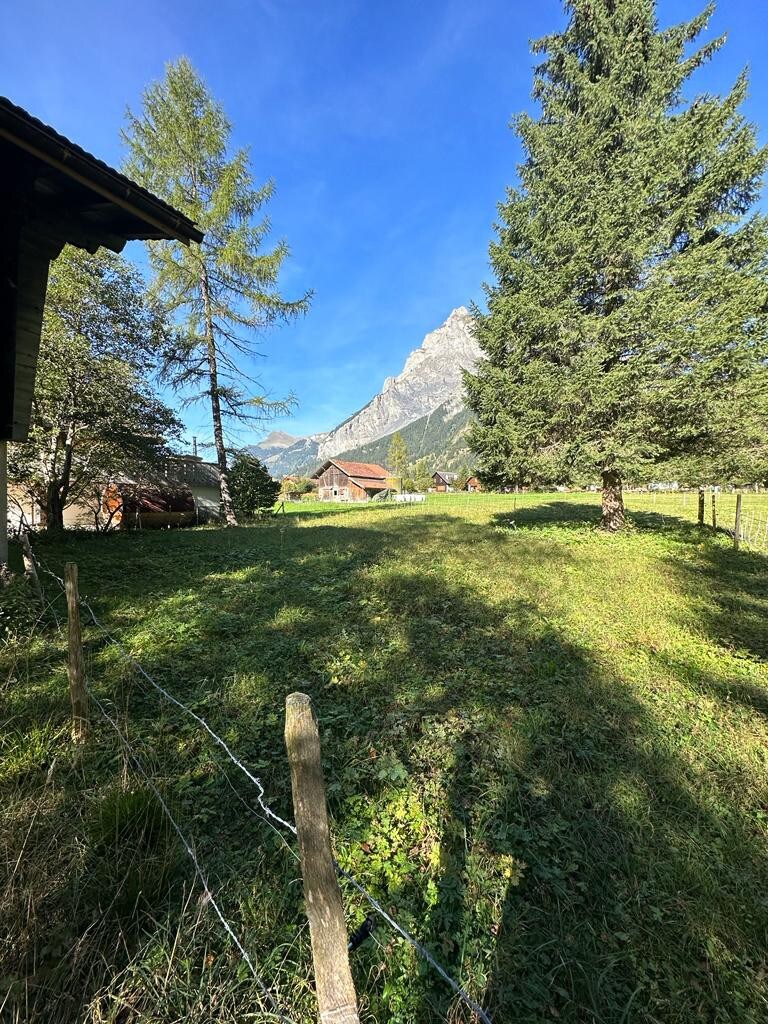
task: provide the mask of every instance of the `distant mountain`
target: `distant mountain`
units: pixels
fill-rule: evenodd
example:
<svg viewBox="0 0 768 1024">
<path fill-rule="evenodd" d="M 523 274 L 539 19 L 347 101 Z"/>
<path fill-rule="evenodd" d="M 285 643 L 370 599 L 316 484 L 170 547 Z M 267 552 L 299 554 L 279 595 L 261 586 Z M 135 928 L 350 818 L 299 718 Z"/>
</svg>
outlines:
<svg viewBox="0 0 768 1024">
<path fill-rule="evenodd" d="M 463 405 L 462 369 L 474 367 L 480 352 L 471 330 L 472 318 L 465 306 L 452 312 L 440 327 L 426 335 L 420 346 L 410 353 L 399 375 L 386 378 L 381 391 L 365 406 L 331 431 L 293 440 L 291 444 L 268 444 L 276 435 L 271 435 L 250 451 L 262 458 L 274 477 L 311 472 L 326 459 L 344 454 L 378 452 L 377 458 L 368 461 L 384 461 L 392 434 L 399 431 L 405 436 L 413 459 L 425 455 L 436 458 L 445 469 L 446 459 L 461 448 L 460 438 L 470 417 Z"/>
<path fill-rule="evenodd" d="M 247 451 L 251 454 L 263 461 L 278 454 L 301 439 L 282 431 L 272 431 L 269 435 L 262 440 L 256 445 L 248 447 Z"/>
<path fill-rule="evenodd" d="M 426 457 L 431 468 L 451 470 L 471 461 L 472 457 L 466 444 L 465 434 L 471 419 L 471 415 L 460 398 L 452 398 L 433 411 L 401 429 L 400 433 L 406 443 L 411 461 Z M 340 454 L 339 458 L 359 461 L 376 463 L 386 466 L 388 453 L 393 434 L 389 434 L 377 440 Z"/>
<path fill-rule="evenodd" d="M 322 460 L 362 446 L 399 430 L 435 410 L 446 401 L 462 394 L 461 369 L 474 367 L 479 355 L 478 346 L 471 332 L 471 316 L 466 308 L 461 307 L 452 312 L 444 323 L 425 337 L 420 347 L 410 353 L 400 374 L 386 379 L 382 389 L 366 406 L 328 434 L 319 444 L 318 457 Z"/>
</svg>

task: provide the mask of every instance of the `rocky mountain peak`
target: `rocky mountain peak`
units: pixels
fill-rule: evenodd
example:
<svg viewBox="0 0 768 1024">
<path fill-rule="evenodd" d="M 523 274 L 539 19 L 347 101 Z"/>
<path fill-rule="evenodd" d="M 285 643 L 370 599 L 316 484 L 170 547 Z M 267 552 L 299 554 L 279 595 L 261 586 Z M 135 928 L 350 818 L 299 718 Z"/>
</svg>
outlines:
<svg viewBox="0 0 768 1024">
<path fill-rule="evenodd" d="M 442 325 L 426 335 L 420 346 L 409 354 L 399 375 L 386 378 L 381 392 L 359 412 L 328 434 L 319 446 L 319 458 L 325 459 L 368 443 L 398 430 L 434 410 L 448 400 L 462 394 L 462 369 L 474 367 L 479 355 L 479 348 L 471 331 L 472 318 L 465 306 L 454 310 Z"/>
<path fill-rule="evenodd" d="M 448 403 L 447 408 L 463 408 L 462 370 L 473 368 L 481 352 L 472 332 L 472 317 L 466 307 L 461 306 L 452 311 L 444 323 L 424 337 L 420 345 L 409 354 L 400 373 L 386 378 L 381 391 L 366 406 L 329 432 L 297 439 L 285 446 L 282 439 L 291 436 L 277 430 L 252 450 L 265 460 L 272 472 L 277 475 L 310 469 L 326 459 L 379 440 L 429 415 Z"/>
<path fill-rule="evenodd" d="M 285 431 L 275 430 L 262 440 L 258 442 L 258 446 L 262 448 L 285 448 L 295 443 L 299 438 L 289 434 Z"/>
</svg>

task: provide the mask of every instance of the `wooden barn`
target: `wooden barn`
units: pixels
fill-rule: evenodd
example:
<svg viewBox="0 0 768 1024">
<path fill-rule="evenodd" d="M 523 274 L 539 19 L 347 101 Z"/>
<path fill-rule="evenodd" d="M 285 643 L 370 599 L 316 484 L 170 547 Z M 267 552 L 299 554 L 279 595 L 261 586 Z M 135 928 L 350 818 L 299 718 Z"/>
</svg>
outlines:
<svg viewBox="0 0 768 1024">
<path fill-rule="evenodd" d="M 5 98 L 0 97 L 0 324 L 0 576 L 7 561 L 7 491 L 6 442 L 26 439 L 28 431 L 49 265 L 67 242 L 94 253 L 101 245 L 120 253 L 129 239 L 177 239 L 183 243 L 202 242 L 203 235 L 188 218 Z"/>
<path fill-rule="evenodd" d="M 469 492 L 480 492 L 484 490 L 481 481 L 475 476 L 470 476 L 463 485 L 462 490 Z"/>
<path fill-rule="evenodd" d="M 433 489 L 437 492 L 447 492 L 455 490 L 458 474 L 453 472 L 437 471 L 432 475 Z"/>
<path fill-rule="evenodd" d="M 391 474 L 384 468 L 375 464 L 334 460 L 328 460 L 310 477 L 317 482 L 319 500 L 325 501 L 358 502 L 368 501 L 377 494 L 387 489 Z"/>
</svg>

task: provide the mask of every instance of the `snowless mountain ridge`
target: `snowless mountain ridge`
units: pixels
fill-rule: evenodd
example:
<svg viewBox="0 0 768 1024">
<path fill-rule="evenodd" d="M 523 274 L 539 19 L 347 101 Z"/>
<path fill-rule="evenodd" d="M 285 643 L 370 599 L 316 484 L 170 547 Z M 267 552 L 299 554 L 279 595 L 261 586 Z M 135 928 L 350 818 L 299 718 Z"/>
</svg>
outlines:
<svg viewBox="0 0 768 1024">
<path fill-rule="evenodd" d="M 462 370 L 473 368 L 481 353 L 471 331 L 472 317 L 464 306 L 454 310 L 442 325 L 426 335 L 421 345 L 409 354 L 399 375 L 385 379 L 382 389 L 368 404 L 334 429 L 284 443 L 291 436 L 275 432 L 251 450 L 263 460 L 274 476 L 310 471 L 325 460 L 390 435 L 434 411 L 447 401 L 463 398 Z"/>
</svg>

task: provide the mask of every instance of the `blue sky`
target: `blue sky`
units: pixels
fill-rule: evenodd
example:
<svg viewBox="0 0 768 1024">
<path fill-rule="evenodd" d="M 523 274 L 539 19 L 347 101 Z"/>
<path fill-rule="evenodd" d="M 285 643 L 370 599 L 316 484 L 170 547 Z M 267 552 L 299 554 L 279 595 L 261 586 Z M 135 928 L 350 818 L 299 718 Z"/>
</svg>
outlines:
<svg viewBox="0 0 768 1024">
<path fill-rule="evenodd" d="M 520 151 L 508 124 L 513 114 L 529 107 L 533 60 L 528 41 L 564 24 L 560 0 L 456 0 L 409 2 L 402 0 L 194 0 L 134 3 L 26 0 L 5 7 L 0 47 L 0 91 L 105 160 L 119 164 L 123 156 L 119 135 L 126 105 L 137 108 L 145 84 L 162 76 L 165 62 L 187 54 L 233 121 L 235 145 L 249 145 L 257 178 L 274 177 L 279 192 L 269 208 L 276 236 L 286 237 L 293 252 L 282 282 L 287 296 L 312 288 L 316 294 L 307 319 L 264 335 L 255 369 L 267 392 L 277 398 L 293 391 L 300 402 L 295 417 L 270 424 L 247 441 L 275 427 L 297 434 L 331 428 L 377 393 L 386 375 L 398 373 L 408 352 L 456 306 L 481 299 L 496 204 L 514 178 Z M 768 27 L 768 8 L 754 0 L 721 0 L 708 35 L 729 32 L 728 45 L 696 79 L 698 90 L 725 92 L 743 66 L 751 66 L 751 92 L 746 111 L 766 142 L 768 66 L 760 60 Z M 704 0 L 659 0 L 662 25 L 689 18 L 704 6 Z M 190 432 L 209 438 L 208 417 L 203 408 L 184 414 Z M 142 248 L 132 243 L 125 254 L 141 262 Z"/>
</svg>

